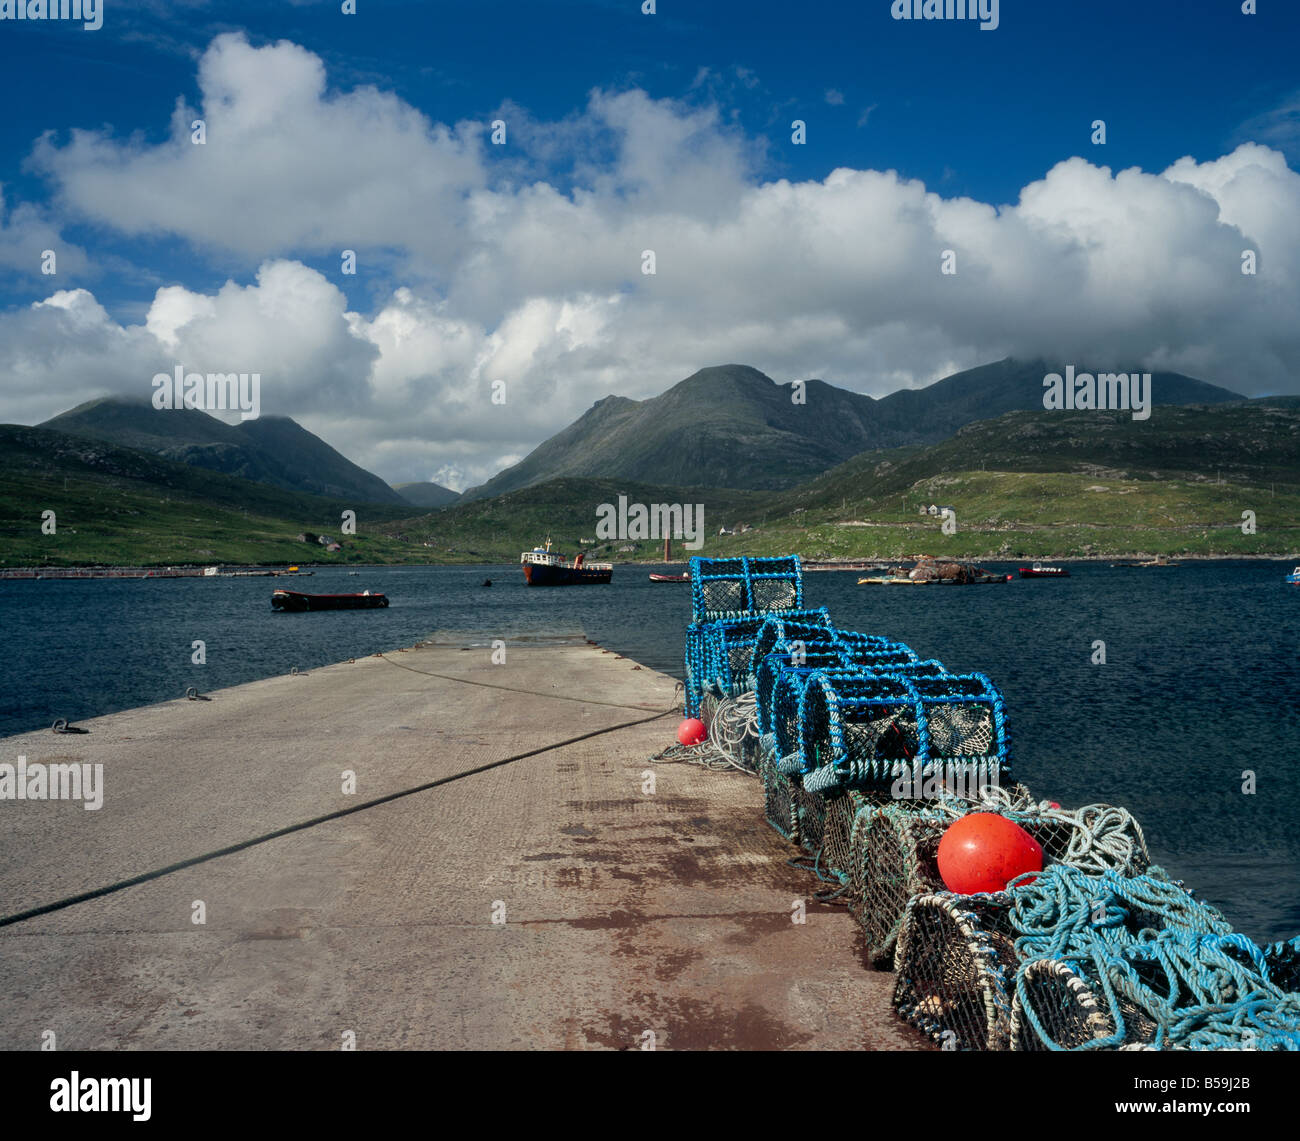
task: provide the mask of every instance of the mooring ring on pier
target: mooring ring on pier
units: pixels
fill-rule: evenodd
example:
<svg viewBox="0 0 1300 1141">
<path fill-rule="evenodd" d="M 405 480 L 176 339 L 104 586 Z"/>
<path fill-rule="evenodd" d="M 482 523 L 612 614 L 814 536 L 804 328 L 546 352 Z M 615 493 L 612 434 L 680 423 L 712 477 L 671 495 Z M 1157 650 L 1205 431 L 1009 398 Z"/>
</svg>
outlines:
<svg viewBox="0 0 1300 1141">
<path fill-rule="evenodd" d="M 58 733 L 63 733 L 67 731 L 68 725 L 67 719 L 63 718 L 57 718 L 51 727 L 53 732 Z"/>
<path fill-rule="evenodd" d="M 198 700 L 199 696 L 199 692 L 195 686 L 191 685 L 186 688 L 185 695 L 188 700 Z"/>
<path fill-rule="evenodd" d="M 297 666 L 291 667 L 290 676 L 297 676 L 299 671 Z"/>
</svg>

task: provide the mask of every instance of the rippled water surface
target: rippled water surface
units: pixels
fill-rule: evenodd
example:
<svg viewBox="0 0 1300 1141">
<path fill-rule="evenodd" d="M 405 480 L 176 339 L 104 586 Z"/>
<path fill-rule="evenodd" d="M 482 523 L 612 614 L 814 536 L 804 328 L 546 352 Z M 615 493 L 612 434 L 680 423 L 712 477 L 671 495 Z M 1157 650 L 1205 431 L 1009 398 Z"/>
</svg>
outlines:
<svg viewBox="0 0 1300 1141">
<path fill-rule="evenodd" d="M 1154 858 L 1223 910 L 1238 928 L 1261 940 L 1300 935 L 1300 587 L 1285 586 L 1280 563 L 1199 561 L 1175 569 L 1121 570 L 1098 564 L 1072 565 L 1071 579 L 961 588 L 858 587 L 855 573 L 811 573 L 805 576 L 806 603 L 828 606 L 837 625 L 900 639 L 956 670 L 986 672 L 1006 694 L 1017 775 L 1037 794 L 1073 806 L 1099 800 L 1128 806 L 1144 824 Z M 496 566 L 322 571 L 281 585 L 312 592 L 383 590 L 392 601 L 388 610 L 301 614 L 271 612 L 272 580 L 266 578 L 0 582 L 4 634 L 0 734 L 14 733 L 180 696 L 190 684 L 209 690 L 405 645 L 443 631 L 479 640 L 579 631 L 650 666 L 680 677 L 684 628 L 690 613 L 690 586 L 650 584 L 646 567 L 619 566 L 610 587 L 527 589 L 518 566 Z M 193 640 L 206 642 L 207 665 L 191 665 Z M 1244 770 L 1256 773 L 1257 794 L 1241 794 Z M 1097 640 L 1105 641 L 1107 664 L 1090 664 Z"/>
</svg>

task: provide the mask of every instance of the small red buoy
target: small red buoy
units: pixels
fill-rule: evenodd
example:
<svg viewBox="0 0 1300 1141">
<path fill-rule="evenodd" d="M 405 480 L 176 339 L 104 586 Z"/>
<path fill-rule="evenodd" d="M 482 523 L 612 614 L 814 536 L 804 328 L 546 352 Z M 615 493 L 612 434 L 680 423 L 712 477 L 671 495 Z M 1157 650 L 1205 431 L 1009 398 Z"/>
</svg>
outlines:
<svg viewBox="0 0 1300 1141">
<path fill-rule="evenodd" d="M 938 869 L 945 885 L 951 891 L 961 894 L 1003 891 L 1009 881 L 1025 873 L 1041 871 L 1043 866 L 1042 848 L 1024 829 L 1004 816 L 994 813 L 975 813 L 960 818 L 947 828 L 939 843 L 937 855 Z"/>
<path fill-rule="evenodd" d="M 681 724 L 677 732 L 677 739 L 683 746 L 692 746 L 702 743 L 707 737 L 707 730 L 702 721 L 695 718 L 687 718 Z"/>
</svg>

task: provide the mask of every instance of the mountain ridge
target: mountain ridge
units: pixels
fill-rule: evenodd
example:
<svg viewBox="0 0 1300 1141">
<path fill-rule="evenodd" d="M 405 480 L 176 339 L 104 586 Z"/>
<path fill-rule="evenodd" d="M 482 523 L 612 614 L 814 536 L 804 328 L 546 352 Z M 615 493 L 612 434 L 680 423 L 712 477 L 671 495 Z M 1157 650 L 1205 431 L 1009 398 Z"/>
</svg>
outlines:
<svg viewBox="0 0 1300 1141">
<path fill-rule="evenodd" d="M 920 389 L 902 389 L 879 398 L 846 390 L 816 378 L 804 381 L 801 389 L 776 381 L 749 365 L 731 364 L 702 368 L 658 395 L 641 401 L 608 395 L 513 466 L 463 493 L 462 502 L 491 497 L 561 477 L 625 478 L 656 484 L 705 486 L 746 490 L 785 491 L 865 451 L 938 443 L 970 423 L 1013 411 L 1042 410 L 1042 377 L 1054 370 L 1046 361 L 1006 359 L 950 375 Z M 1152 373 L 1152 404 L 1228 403 L 1245 399 L 1234 391 L 1180 374 Z"/>
<path fill-rule="evenodd" d="M 87 401 L 36 425 L 41 428 L 148 452 L 183 463 L 291 491 L 344 500 L 389 504 L 409 502 L 380 478 L 362 468 L 288 416 L 264 416 L 231 426 L 198 409 L 156 410 L 149 400 L 109 396 Z"/>
</svg>

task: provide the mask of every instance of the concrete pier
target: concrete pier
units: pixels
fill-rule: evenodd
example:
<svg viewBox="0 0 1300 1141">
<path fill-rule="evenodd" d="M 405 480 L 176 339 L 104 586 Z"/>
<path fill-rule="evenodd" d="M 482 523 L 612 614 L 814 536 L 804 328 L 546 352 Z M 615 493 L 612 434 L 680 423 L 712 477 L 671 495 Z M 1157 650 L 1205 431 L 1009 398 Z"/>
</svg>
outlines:
<svg viewBox="0 0 1300 1141">
<path fill-rule="evenodd" d="M 651 766 L 646 758 L 672 741 L 680 712 L 595 736 L 337 818 L 0 929 L 0 1048 L 35 1050 L 51 1030 L 59 1049 L 338 1049 L 354 1034 L 357 1049 L 638 1049 L 652 1042 L 658 1049 L 899 1049 L 923 1046 L 888 1010 L 894 976 L 864 969 L 847 912 L 811 901 L 818 882 L 785 862 L 794 852 L 763 822 L 758 780 L 681 764 Z M 434 643 L 86 721 L 84 735 L 26 734 L 0 740 L 0 762 L 103 764 L 104 804 L 98 812 L 69 801 L 0 801 L 0 918 L 11 916 L 483 765 L 681 707 L 674 680 L 577 639 L 507 646 L 505 664 L 493 665 L 489 648 Z M 807 922 L 790 921 L 795 900 L 807 900 Z"/>
</svg>

